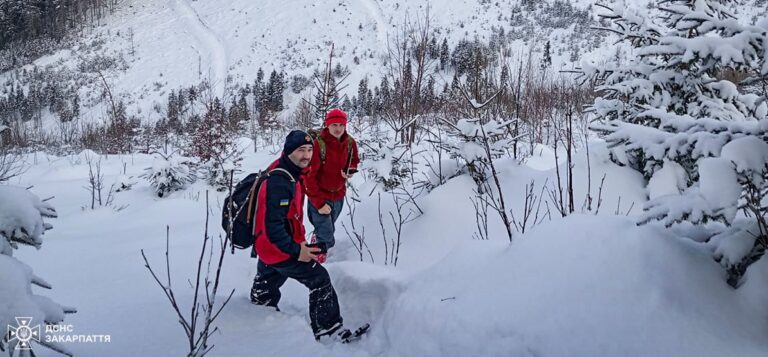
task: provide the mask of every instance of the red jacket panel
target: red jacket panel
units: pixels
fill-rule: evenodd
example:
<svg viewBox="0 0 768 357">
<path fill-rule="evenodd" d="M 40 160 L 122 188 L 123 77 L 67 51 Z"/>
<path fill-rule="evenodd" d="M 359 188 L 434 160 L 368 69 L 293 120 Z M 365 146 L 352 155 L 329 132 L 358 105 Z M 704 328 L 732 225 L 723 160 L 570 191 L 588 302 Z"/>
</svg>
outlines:
<svg viewBox="0 0 768 357">
<path fill-rule="evenodd" d="M 305 229 L 303 225 L 303 214 L 304 196 L 301 177 L 301 170 L 284 157 L 272 163 L 268 169 L 281 168 L 289 172 L 296 182 L 291 182 L 290 178 L 282 172 L 272 172 L 268 178 L 261 184 L 257 197 L 257 205 L 254 228 L 255 248 L 260 260 L 266 264 L 275 264 L 291 259 L 297 259 L 300 251 L 300 244 L 305 241 Z"/>
<path fill-rule="evenodd" d="M 320 147 L 317 139 L 314 142 L 313 155 L 310 166 L 305 182 L 307 195 L 310 202 L 314 207 L 319 209 L 328 201 L 336 201 L 344 198 L 346 191 L 346 181 L 340 173 L 349 169 L 357 170 L 359 163 L 359 157 L 357 144 L 346 132 L 338 139 L 332 136 L 326 127 L 320 135 L 325 145 L 325 162 L 323 163 L 320 156 Z M 350 154 L 348 140 L 353 140 Z"/>
</svg>

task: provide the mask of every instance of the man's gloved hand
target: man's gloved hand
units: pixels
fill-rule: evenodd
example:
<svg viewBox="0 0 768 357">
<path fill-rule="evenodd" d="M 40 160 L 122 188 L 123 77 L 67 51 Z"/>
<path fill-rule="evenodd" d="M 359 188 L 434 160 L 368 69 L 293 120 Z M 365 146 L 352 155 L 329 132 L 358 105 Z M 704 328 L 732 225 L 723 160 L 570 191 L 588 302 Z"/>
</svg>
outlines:
<svg viewBox="0 0 768 357">
<path fill-rule="evenodd" d="M 321 252 L 321 249 L 317 247 L 308 247 L 306 242 L 301 242 L 301 248 L 300 253 L 297 261 L 304 262 L 308 262 L 312 260 L 317 260 L 317 254 Z"/>
<path fill-rule="evenodd" d="M 310 247 L 316 247 L 320 249 L 320 253 L 316 255 L 315 261 L 321 264 L 325 263 L 327 256 L 327 247 L 325 243 L 317 242 L 316 236 L 313 232 L 310 242 L 307 246 Z"/>
</svg>

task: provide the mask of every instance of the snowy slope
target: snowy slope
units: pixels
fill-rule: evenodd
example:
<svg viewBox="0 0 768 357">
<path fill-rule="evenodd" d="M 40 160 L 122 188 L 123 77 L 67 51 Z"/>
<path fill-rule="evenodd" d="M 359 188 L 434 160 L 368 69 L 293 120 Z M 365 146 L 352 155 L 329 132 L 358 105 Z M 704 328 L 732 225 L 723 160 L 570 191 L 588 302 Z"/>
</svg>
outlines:
<svg viewBox="0 0 768 357">
<path fill-rule="evenodd" d="M 618 199 L 640 205 L 646 196 L 638 174 L 603 161 L 598 143 L 593 144 L 592 175 L 609 177 L 604 196 L 607 209 L 597 216 L 583 215 L 549 221 L 523 235 L 517 234 L 511 246 L 497 224 L 488 241 L 473 240 L 474 218 L 467 196 L 473 184 L 466 176 L 456 177 L 421 200 L 425 214 L 405 228 L 398 267 L 382 265 L 384 253 L 375 211 L 377 198 L 362 196 L 356 223 L 365 227 L 375 263 L 360 262 L 343 231 L 327 265 L 340 298 L 343 316 L 350 326 L 369 320 L 374 324 L 369 336 L 354 345 L 317 345 L 308 326 L 307 290 L 291 280 L 282 289 L 281 313 L 249 304 L 248 293 L 256 262 L 243 251 L 225 257 L 221 297 L 235 288 L 234 297 L 217 322 L 222 332 L 213 336 L 213 356 L 282 355 L 359 356 L 507 356 L 511 355 L 562 356 L 721 356 L 726 355 L 761 356 L 768 347 L 764 288 L 768 283 L 765 266 L 750 271 L 743 290 L 734 291 L 725 284 L 720 266 L 712 260 L 709 249 L 689 241 L 680 241 L 657 227 L 635 227 L 632 218 L 611 216 Z M 201 183 L 163 199 L 154 198 L 147 183 L 141 180 L 131 191 L 118 193 L 115 204 L 126 209 L 84 209 L 89 195 L 82 187 L 87 180 L 87 167 L 82 157 L 54 157 L 40 154 L 28 157 L 33 166 L 13 184 L 34 185 L 34 192 L 43 197 L 54 195 L 52 202 L 59 213 L 41 251 L 22 249 L 15 254 L 55 287 L 45 295 L 79 310 L 65 319 L 78 333 L 111 334 L 112 342 L 99 344 L 73 343 L 65 345 L 79 356 L 183 355 L 184 337 L 167 302 L 143 265 L 139 250 L 144 249 L 155 269 L 164 267 L 165 228 L 169 226 L 172 272 L 179 299 L 188 305 L 192 295 L 184 280 L 192 278 L 205 224 L 205 186 Z M 509 203 L 518 208 L 523 184 L 555 175 L 551 169 L 536 170 L 508 162 L 499 164 Z M 136 175 L 152 162 L 146 154 L 107 157 L 103 163 L 108 182 L 118 176 L 125 164 L 129 175 Z M 244 168 L 263 168 L 273 156 L 263 151 L 247 155 Z M 211 193 L 211 233 L 218 234 L 218 206 L 223 194 Z M 544 168 L 548 154 L 542 153 L 535 166 Z M 359 179 L 355 182 L 362 193 L 368 184 Z M 39 349 L 38 356 L 55 356 L 50 351 Z M 580 187 L 585 173 L 576 172 Z M 383 210 L 391 208 L 384 195 Z"/>
<path fill-rule="evenodd" d="M 118 65 L 101 70 L 114 95 L 126 99 L 129 113 L 151 122 L 160 117 L 170 91 L 208 81 L 212 84 L 212 95 L 229 98 L 236 86 L 253 82 L 257 69 L 285 71 L 289 77 L 299 74 L 309 77 L 326 63 L 331 42 L 336 46 L 334 62 L 350 67 L 347 94 L 354 95 L 359 80 L 369 76 L 376 85 L 384 70 L 383 65 L 388 43 L 404 21 L 419 22 L 428 7 L 438 43 L 445 37 L 452 47 L 462 38 L 488 41 L 494 29 L 503 28 L 515 37 L 508 50 L 509 64 L 518 63 L 532 51 L 535 59 L 540 57 L 545 42 L 552 42 L 553 69 L 571 68 L 575 65 L 570 58 L 570 51 L 578 48 L 580 60 L 598 62 L 624 48 L 609 37 L 588 39 L 575 33 L 574 25 L 562 28 L 542 28 L 535 26 L 539 12 L 524 12 L 523 17 L 535 24 L 531 27 L 513 27 L 513 7 L 520 5 L 520 0 L 485 1 L 471 0 L 416 0 L 405 2 L 394 0 L 372 0 L 321 2 L 305 0 L 292 1 L 290 5 L 278 0 L 253 1 L 245 0 L 213 1 L 193 0 L 124 0 L 97 27 L 86 30 L 76 46 L 36 60 L 33 65 L 59 70 L 68 69 L 77 72 L 80 65 L 101 57 L 113 59 Z M 100 79 L 79 84 L 84 106 L 82 117 L 88 120 L 101 119 L 106 111 L 101 94 L 105 87 Z M 754 0 L 740 5 L 737 12 L 758 15 L 768 12 L 764 5 L 756 8 Z M 570 1 L 576 9 L 587 10 L 590 16 L 596 16 L 589 0 Z M 301 96 L 286 90 L 286 102 L 290 113 Z M 18 76 L 13 70 L 0 74 L 0 84 Z M 626 1 L 626 7 L 643 8 L 647 0 Z M 451 81 L 450 75 L 439 74 L 436 82 Z M 31 64 L 19 69 L 32 69 Z"/>
<path fill-rule="evenodd" d="M 128 101 L 128 110 L 145 120 L 153 121 L 161 115 L 154 110 L 156 104 L 165 107 L 168 92 L 209 80 L 214 95 L 228 97 L 234 86 L 253 82 L 257 69 L 285 71 L 290 76 L 300 74 L 309 77 L 327 61 L 331 43 L 335 44 L 335 62 L 350 67 L 348 95 L 354 94 L 360 78 L 371 77 L 377 83 L 384 70 L 383 65 L 389 39 L 396 35 L 398 26 L 408 19 L 413 22 L 420 20 L 429 6 L 431 19 L 430 26 L 436 30 L 439 42 L 445 37 L 453 47 L 461 38 L 489 40 L 493 28 L 510 28 L 509 16 L 519 1 L 511 0 L 485 3 L 473 0 L 449 1 L 420 0 L 405 2 L 390 0 L 343 0 L 334 2 L 294 1 L 288 7 L 284 1 L 273 0 L 263 1 L 233 0 L 224 2 L 181 0 L 125 0 L 97 27 L 86 33 L 77 46 L 36 60 L 34 65 L 74 69 L 83 61 L 98 56 L 114 58 L 125 65 L 103 71 L 112 92 Z M 572 27 L 538 32 L 527 30 L 512 44 L 510 62 L 528 55 L 529 47 L 540 53 L 546 40 L 552 40 L 554 67 L 569 66 L 567 48 Z M 86 106 L 96 105 L 83 110 L 84 118 L 99 118 L 105 111 L 100 96 L 104 85 L 98 79 L 79 90 Z M 300 97 L 286 90 L 286 100 L 290 108 Z M 10 71 L 0 75 L 0 83 L 15 75 Z M 598 58 L 602 51 L 584 54 L 584 58 Z M 584 9 L 590 2 L 581 0 L 575 5 Z M 437 83 L 451 80 L 440 75 Z M 359 59 L 360 65 L 353 64 L 355 56 Z"/>
</svg>

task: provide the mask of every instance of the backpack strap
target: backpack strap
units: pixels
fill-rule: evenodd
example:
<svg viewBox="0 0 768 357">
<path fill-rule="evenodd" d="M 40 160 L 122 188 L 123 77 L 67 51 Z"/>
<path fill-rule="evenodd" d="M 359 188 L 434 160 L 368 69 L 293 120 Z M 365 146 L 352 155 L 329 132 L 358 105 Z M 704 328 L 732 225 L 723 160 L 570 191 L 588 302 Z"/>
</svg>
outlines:
<svg viewBox="0 0 768 357">
<path fill-rule="evenodd" d="M 352 159 L 353 149 L 353 145 L 355 141 L 352 137 L 348 135 L 347 142 L 347 146 L 348 152 L 347 150 L 348 157 L 347 161 L 346 170 L 348 171 L 351 165 Z"/>
<path fill-rule="evenodd" d="M 348 155 L 351 156 L 353 149 L 353 145 L 355 142 L 354 138 L 348 135 L 347 142 Z"/>
<path fill-rule="evenodd" d="M 274 172 L 281 172 L 285 174 L 293 184 L 294 183 L 296 182 L 294 178 L 291 173 L 284 169 L 279 167 L 274 169 L 273 169 L 268 172 L 267 175 L 268 176 Z"/>
<path fill-rule="evenodd" d="M 253 216 L 253 207 L 254 209 L 253 201 L 257 198 L 258 192 L 254 192 L 262 179 L 270 176 L 274 172 L 281 172 L 288 177 L 291 182 L 295 184 L 295 180 L 291 174 L 287 170 L 278 167 L 271 170 L 265 173 L 264 172 L 260 173 L 259 177 L 255 180 L 249 192 L 247 205 L 248 209 L 246 219 L 246 223 L 250 224 L 251 219 Z"/>
<path fill-rule="evenodd" d="M 249 190 L 247 206 L 248 210 L 247 209 L 246 223 L 250 225 L 253 215 L 253 202 L 256 198 L 258 192 L 255 192 L 261 178 L 263 174 L 263 170 L 258 176 Z"/>
<path fill-rule="evenodd" d="M 325 166 L 326 160 L 326 144 L 324 140 L 319 136 L 318 135 L 317 140 L 320 152 L 319 157 L 320 155 L 321 164 Z"/>
<path fill-rule="evenodd" d="M 326 161 L 326 144 L 322 138 L 318 136 L 317 139 L 320 152 L 319 157 L 320 155 L 321 164 L 325 165 Z M 351 155 L 352 155 L 354 139 L 348 135 L 348 139 L 346 140 L 347 144 L 347 150 L 349 164 L 347 166 L 351 165 Z"/>
</svg>

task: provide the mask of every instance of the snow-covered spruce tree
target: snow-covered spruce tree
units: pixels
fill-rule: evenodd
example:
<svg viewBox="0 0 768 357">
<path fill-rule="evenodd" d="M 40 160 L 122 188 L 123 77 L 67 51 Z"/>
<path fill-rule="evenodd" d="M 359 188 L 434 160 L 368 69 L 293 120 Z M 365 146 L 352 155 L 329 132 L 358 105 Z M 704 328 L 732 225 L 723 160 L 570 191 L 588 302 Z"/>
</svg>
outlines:
<svg viewBox="0 0 768 357">
<path fill-rule="evenodd" d="M 461 87 L 461 92 L 470 107 L 473 114 L 471 118 L 460 119 L 455 125 L 446 119 L 442 121 L 451 128 L 451 135 L 458 137 L 459 145 L 449 146 L 449 152 L 454 156 L 460 156 L 466 164 L 466 169 L 477 185 L 476 193 L 478 201 L 473 201 L 476 211 L 476 217 L 486 217 L 487 207 L 493 208 L 499 215 L 506 229 L 510 243 L 513 238 L 512 229 L 512 222 L 509 217 L 505 202 L 501 184 L 494 160 L 504 154 L 507 148 L 514 146 L 514 142 L 509 129 L 514 120 L 505 121 L 499 118 L 495 118 L 488 112 L 489 104 L 498 99 L 499 91 L 493 94 L 481 104 L 476 97 L 471 96 L 465 88 Z M 487 218 L 478 219 L 478 227 L 487 232 Z"/>
<path fill-rule="evenodd" d="M 471 119 L 460 119 L 455 125 L 445 121 L 452 129 L 451 135 L 456 137 L 458 143 L 450 143 L 446 145 L 451 158 L 461 158 L 464 163 L 464 169 L 476 183 L 475 195 L 471 202 L 475 208 L 478 229 L 477 234 L 480 239 L 487 239 L 487 229 L 488 225 L 487 214 L 489 207 L 498 213 L 506 229 L 510 243 L 513 238 L 511 227 L 512 223 L 508 215 L 498 174 L 493 160 L 502 156 L 506 149 L 515 145 L 510 137 L 508 128 L 510 123 L 492 119 L 484 122 L 478 117 Z M 491 102 L 495 96 L 482 105 L 473 101 L 472 105 L 479 109 Z"/>
<path fill-rule="evenodd" d="M 762 257 L 768 247 L 768 144 L 766 139 L 755 136 L 746 136 L 733 140 L 723 146 L 720 157 L 712 157 L 698 160 L 698 182 L 681 193 L 664 195 L 648 202 L 640 222 L 644 223 L 655 220 L 661 220 L 667 227 L 685 221 L 697 224 L 702 224 L 712 220 L 724 223 L 725 227 L 716 230 L 708 242 L 714 251 L 714 256 L 728 272 L 728 282 L 732 287 L 737 287 L 748 266 Z M 738 210 L 742 210 L 743 215 L 738 215 Z"/>
<path fill-rule="evenodd" d="M 34 294 L 32 290 L 32 285 L 51 290 L 51 285 L 33 273 L 32 268 L 13 257 L 13 251 L 21 245 L 31 246 L 39 249 L 42 245 L 44 232 L 52 228 L 50 224 L 44 222 L 43 218 L 54 218 L 58 215 L 52 206 L 24 188 L 0 184 L 0 326 L 19 326 L 18 317 L 31 317 L 30 328 L 40 323 L 57 324 L 63 321 L 65 314 L 77 312 L 75 308 L 62 306 L 48 298 Z M 0 340 L 0 351 L 8 351 L 11 356 L 21 340 L 6 333 Z M 66 355 L 72 355 L 66 348 L 57 343 L 46 342 L 40 334 L 40 330 L 33 328 L 31 332 L 37 333 L 42 345 Z"/>
<path fill-rule="evenodd" d="M 183 160 L 174 153 L 168 155 L 157 153 L 155 158 L 151 167 L 145 169 L 145 172 L 140 177 L 148 180 L 153 188 L 158 197 L 162 197 L 171 192 L 183 189 L 189 184 L 193 183 L 197 178 L 196 174 L 192 165 L 188 162 Z"/>
<path fill-rule="evenodd" d="M 511 122 L 492 120 L 482 123 L 480 118 L 466 119 L 461 119 L 455 124 L 443 121 L 450 126 L 450 134 L 455 140 L 444 144 L 451 158 L 460 158 L 464 163 L 464 169 L 475 182 L 480 193 L 486 192 L 489 171 L 487 170 L 491 159 L 500 157 L 504 154 L 506 149 L 514 145 L 509 138 L 508 126 Z M 490 158 L 486 150 L 487 143 L 490 155 Z"/>
<path fill-rule="evenodd" d="M 409 149 L 406 145 L 398 144 L 395 138 L 382 138 L 376 138 L 371 140 L 371 145 L 366 146 L 371 150 L 370 157 L 373 163 L 366 168 L 376 182 L 382 184 L 386 192 L 402 186 L 407 181 L 411 174 L 411 170 L 408 161 L 411 158 L 408 155 Z"/>
<path fill-rule="evenodd" d="M 205 164 L 207 182 L 218 191 L 225 191 L 230 184 L 231 177 L 241 172 L 242 150 L 238 149 L 234 144 L 226 151 L 221 153 Z"/>
<path fill-rule="evenodd" d="M 205 169 L 207 182 L 218 191 L 222 191 L 228 187 L 230 177 L 232 173 L 237 173 L 241 164 L 241 157 L 242 151 L 237 146 L 233 139 L 232 131 L 226 117 L 224 108 L 217 98 L 209 106 L 200 124 L 194 134 L 192 140 L 193 154 L 198 158 Z"/>
<path fill-rule="evenodd" d="M 129 176 L 125 174 L 121 174 L 116 177 L 115 181 L 112 186 L 115 192 L 122 192 L 131 190 L 133 186 L 136 182 L 133 176 Z"/>
<path fill-rule="evenodd" d="M 313 115 L 312 128 L 318 128 L 322 127 L 323 121 L 327 112 L 331 109 L 339 107 L 343 98 L 338 94 L 346 88 L 345 80 L 349 75 L 349 73 L 344 74 L 337 80 L 333 72 L 334 45 L 332 42 L 329 54 L 328 61 L 325 65 L 322 72 L 316 70 L 313 75 L 314 93 L 314 100 L 311 102 L 306 99 L 302 99 L 313 108 Z M 349 108 L 344 109 L 349 110 Z"/>
<path fill-rule="evenodd" d="M 495 93 L 482 104 L 473 99 L 465 88 L 460 86 L 459 90 L 470 107 L 470 112 L 474 113 L 473 117 L 460 119 L 455 124 L 443 118 L 442 123 L 448 126 L 448 133 L 454 140 L 442 144 L 443 148 L 447 151 L 452 158 L 460 158 L 464 163 L 463 171 L 466 171 L 475 182 L 479 193 L 486 193 L 491 165 L 491 160 L 501 157 L 505 153 L 506 149 L 514 145 L 514 140 L 510 138 L 509 127 L 515 120 L 506 121 L 499 119 L 491 118 L 487 110 L 488 105 L 498 98 L 499 92 Z"/>
<path fill-rule="evenodd" d="M 637 170 L 653 183 L 668 177 L 673 188 L 648 203 L 640 223 L 661 220 L 667 227 L 685 221 L 695 224 L 719 222 L 728 228 L 708 239 L 717 257 L 730 272 L 729 283 L 736 286 L 747 265 L 761 256 L 768 242 L 765 224 L 766 209 L 765 152 L 768 139 L 768 106 L 766 102 L 768 27 L 768 19 L 757 25 L 747 25 L 727 12 L 727 0 L 672 0 L 660 2 L 652 17 L 645 16 L 646 11 L 600 5 L 606 12 L 600 15 L 615 25 L 610 29 L 635 48 L 635 56 L 622 64 L 613 63 L 599 69 L 585 65 L 582 69 L 584 77 L 595 81 L 600 95 L 590 107 L 598 122 L 591 127 L 604 135 L 611 148 L 613 160 Z M 745 218 L 736 218 L 740 208 Z"/>
</svg>

